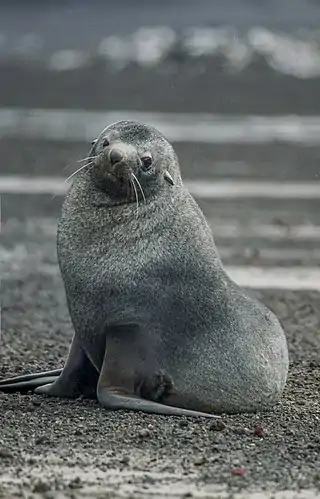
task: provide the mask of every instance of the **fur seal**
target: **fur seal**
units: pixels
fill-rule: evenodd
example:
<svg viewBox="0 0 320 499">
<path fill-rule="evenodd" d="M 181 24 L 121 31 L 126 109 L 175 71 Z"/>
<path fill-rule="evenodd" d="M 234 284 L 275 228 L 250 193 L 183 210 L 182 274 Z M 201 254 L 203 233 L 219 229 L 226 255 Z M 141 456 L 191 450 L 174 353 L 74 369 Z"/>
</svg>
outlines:
<svg viewBox="0 0 320 499">
<path fill-rule="evenodd" d="M 131 121 L 121 121 L 107 127 L 93 143 L 88 164 L 79 169 L 65 198 L 58 227 L 57 242 L 58 261 L 65 289 L 68 307 L 75 332 L 64 369 L 1 380 L 1 391 L 21 391 L 35 388 L 35 392 L 58 397 L 97 397 L 101 405 L 109 409 L 141 410 L 148 413 L 215 417 L 222 413 L 237 413 L 267 410 L 279 401 L 285 385 L 288 371 L 288 352 L 285 334 L 275 315 L 261 303 L 250 297 L 226 275 L 215 245 L 211 231 L 199 207 L 182 182 L 177 155 L 163 135 L 153 127 Z"/>
</svg>

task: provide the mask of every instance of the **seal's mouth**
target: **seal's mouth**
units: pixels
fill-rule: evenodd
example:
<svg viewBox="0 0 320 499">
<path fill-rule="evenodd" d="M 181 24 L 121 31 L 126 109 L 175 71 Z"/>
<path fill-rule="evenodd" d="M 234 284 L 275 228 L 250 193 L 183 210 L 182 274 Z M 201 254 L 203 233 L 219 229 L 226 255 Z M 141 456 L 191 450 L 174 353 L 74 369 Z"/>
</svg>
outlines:
<svg viewBox="0 0 320 499">
<path fill-rule="evenodd" d="M 95 184 L 99 190 L 106 193 L 113 198 L 122 199 L 128 203 L 134 202 L 139 194 L 139 189 L 136 184 L 139 183 L 132 167 L 132 160 L 128 161 L 125 157 L 120 161 L 114 162 L 110 162 L 110 155 L 104 153 L 96 157 L 95 166 L 91 173 Z"/>
<path fill-rule="evenodd" d="M 96 157 L 95 166 L 95 175 L 100 184 L 107 184 L 112 183 L 114 188 L 118 188 L 120 190 L 127 189 L 132 183 L 132 179 L 135 174 L 135 165 L 138 169 L 140 160 L 136 152 L 133 148 L 124 147 L 122 145 L 106 148 Z"/>
<path fill-rule="evenodd" d="M 121 172 L 117 171 L 118 172 L 111 172 L 111 171 L 107 173 L 107 179 L 116 187 L 121 191 L 126 190 L 124 189 L 129 190 L 128 189 L 131 184 L 131 173 L 130 173 L 126 171 Z"/>
<path fill-rule="evenodd" d="M 131 168 L 128 164 L 124 163 L 120 163 L 114 166 L 110 165 L 111 164 L 107 162 L 100 165 L 100 174 L 102 179 L 107 183 L 111 182 L 114 186 L 122 190 L 130 185 L 133 173 Z"/>
</svg>

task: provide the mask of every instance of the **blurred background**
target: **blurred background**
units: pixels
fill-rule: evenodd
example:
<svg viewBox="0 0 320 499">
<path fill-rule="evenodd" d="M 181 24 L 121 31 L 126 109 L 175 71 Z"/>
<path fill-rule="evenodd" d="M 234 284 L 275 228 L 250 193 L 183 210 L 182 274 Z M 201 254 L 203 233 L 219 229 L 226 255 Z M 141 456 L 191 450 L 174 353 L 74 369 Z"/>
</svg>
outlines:
<svg viewBox="0 0 320 499">
<path fill-rule="evenodd" d="M 268 305 L 283 323 L 290 350 L 290 377 L 284 402 L 274 415 L 235 419 L 220 439 L 212 427 L 186 428 L 138 419 L 113 419 L 87 403 L 47 402 L 38 397 L 10 397 L 1 399 L 0 421 L 3 471 L 2 484 L 14 484 L 15 497 L 60 488 L 58 493 L 78 496 L 77 487 L 92 487 L 94 480 L 126 498 L 142 482 L 141 496 L 155 490 L 179 492 L 180 477 L 201 487 L 201 497 L 207 496 L 215 483 L 234 485 L 238 490 L 281 490 L 289 498 L 305 488 L 319 488 L 319 433 L 320 299 L 320 0 L 0 0 L 0 192 L 1 208 L 0 259 L 2 330 L 0 350 L 0 378 L 19 373 L 42 371 L 62 366 L 73 335 L 56 258 L 56 228 L 68 176 L 79 166 L 78 160 L 88 155 L 91 140 L 109 123 L 121 119 L 135 119 L 157 126 L 173 144 L 180 159 L 183 178 L 207 217 L 229 276 Z M 250 430 L 253 426 L 267 431 L 267 438 L 250 440 Z M 244 466 L 247 478 L 229 476 L 233 465 Z M 141 436 L 147 424 L 149 436 Z M 304 497 L 313 497 L 310 489 Z"/>
<path fill-rule="evenodd" d="M 184 178 L 208 218 L 223 259 L 239 282 L 259 287 L 320 288 L 319 264 L 320 212 L 320 0 L 197 0 L 119 0 L 115 2 L 98 0 L 0 0 L 0 123 L 2 222 L 1 260 L 5 271 L 55 263 L 54 243 L 56 222 L 66 185 L 63 181 L 77 166 L 77 160 L 87 155 L 90 142 L 103 126 L 118 119 L 132 118 L 156 125 L 174 145 L 178 153 Z"/>
</svg>

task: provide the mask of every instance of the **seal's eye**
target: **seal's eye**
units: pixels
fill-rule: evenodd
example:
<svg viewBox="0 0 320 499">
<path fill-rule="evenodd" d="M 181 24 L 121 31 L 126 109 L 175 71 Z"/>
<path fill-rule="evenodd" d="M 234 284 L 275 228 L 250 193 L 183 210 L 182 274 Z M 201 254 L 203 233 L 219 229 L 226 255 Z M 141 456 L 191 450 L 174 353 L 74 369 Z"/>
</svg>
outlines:
<svg viewBox="0 0 320 499">
<path fill-rule="evenodd" d="M 146 155 L 141 158 L 143 170 L 146 171 L 150 170 L 152 166 L 152 157 L 150 155 Z"/>
<path fill-rule="evenodd" d="M 108 144 L 110 144 L 108 139 L 105 138 L 103 141 L 102 145 L 104 146 L 102 147 L 106 147 L 110 145 Z"/>
</svg>

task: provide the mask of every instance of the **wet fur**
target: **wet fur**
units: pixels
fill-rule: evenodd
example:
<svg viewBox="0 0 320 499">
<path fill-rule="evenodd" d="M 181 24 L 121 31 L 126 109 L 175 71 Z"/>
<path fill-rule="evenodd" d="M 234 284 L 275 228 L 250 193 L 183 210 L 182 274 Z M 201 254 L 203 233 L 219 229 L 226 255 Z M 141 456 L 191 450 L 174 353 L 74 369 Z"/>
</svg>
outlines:
<svg viewBox="0 0 320 499">
<path fill-rule="evenodd" d="M 248 296 L 226 274 L 214 243 L 213 236 L 199 207 L 182 183 L 177 156 L 171 146 L 156 129 L 133 122 L 119 122 L 104 130 L 88 156 L 103 157 L 102 140 L 106 135 L 119 144 L 128 144 L 128 153 L 152 151 L 156 166 L 156 174 L 149 178 L 140 174 L 139 180 L 145 195 L 145 203 L 140 197 L 137 215 L 133 191 L 129 200 L 97 169 L 83 170 L 76 176 L 63 204 L 57 239 L 58 258 L 71 318 L 75 331 L 73 360 L 54 384 L 38 392 L 59 396 L 68 396 L 66 386 L 72 372 L 78 380 L 85 364 L 91 365 L 91 392 L 96 390 L 101 404 L 111 408 L 125 408 L 161 413 L 156 405 L 148 411 L 148 403 L 210 413 L 259 411 L 270 408 L 279 401 L 285 385 L 288 371 L 288 354 L 285 335 L 275 315 L 262 304 Z M 74 383 L 78 388 L 69 396 L 81 395 L 81 384 Z M 165 172 L 169 173 L 173 183 L 166 181 Z M 117 396 L 122 397 L 123 405 L 117 405 Z M 140 407 L 131 403 L 137 399 L 141 401 Z"/>
</svg>

